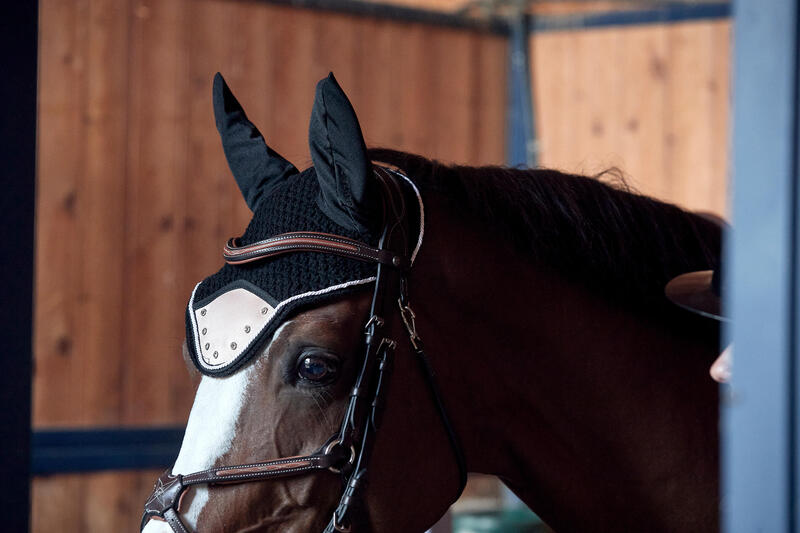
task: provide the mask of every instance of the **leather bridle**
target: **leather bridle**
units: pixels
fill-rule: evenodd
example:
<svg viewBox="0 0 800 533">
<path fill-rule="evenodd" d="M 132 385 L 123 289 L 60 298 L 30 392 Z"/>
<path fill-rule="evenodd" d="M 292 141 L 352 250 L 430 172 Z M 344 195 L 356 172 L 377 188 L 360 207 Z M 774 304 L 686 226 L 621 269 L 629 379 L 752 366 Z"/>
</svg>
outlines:
<svg viewBox="0 0 800 533">
<path fill-rule="evenodd" d="M 265 480 L 328 470 L 341 475 L 344 483 L 343 495 L 323 533 L 350 532 L 353 524 L 353 506 L 365 484 L 367 469 L 376 435 L 381 423 L 396 342 L 387 336 L 394 305 L 397 305 L 411 345 L 452 448 L 459 471 L 459 495 L 466 484 L 467 470 L 465 457 L 444 405 L 434 372 L 416 329 L 414 313 L 409 303 L 407 275 L 411 265 L 411 255 L 409 251 L 409 224 L 402 181 L 406 179 L 393 170 L 375 166 L 375 174 L 382 186 L 384 222 L 378 248 L 341 236 L 311 232 L 286 233 L 251 245 L 240 246 L 235 238 L 225 246 L 223 256 L 228 263 L 235 264 L 261 260 L 281 254 L 299 251 L 309 251 L 341 255 L 377 264 L 377 271 L 369 318 L 365 326 L 365 353 L 339 430 L 313 454 L 275 459 L 256 463 L 219 467 L 184 475 L 172 475 L 169 468 L 158 478 L 152 494 L 146 503 L 141 525 L 142 530 L 150 518 L 165 520 L 176 533 L 190 533 L 179 517 L 180 502 L 188 487 L 201 484 L 230 484 Z"/>
</svg>

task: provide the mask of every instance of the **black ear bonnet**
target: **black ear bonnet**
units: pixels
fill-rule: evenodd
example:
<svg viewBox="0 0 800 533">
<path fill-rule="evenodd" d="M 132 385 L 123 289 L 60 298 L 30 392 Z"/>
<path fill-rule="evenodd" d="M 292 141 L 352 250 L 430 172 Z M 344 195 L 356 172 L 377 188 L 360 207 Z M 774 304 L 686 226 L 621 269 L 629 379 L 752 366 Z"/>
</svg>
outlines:
<svg viewBox="0 0 800 533">
<path fill-rule="evenodd" d="M 309 133 L 309 140 L 314 166 L 301 172 L 266 145 L 259 131 L 249 120 L 221 76 L 217 74 L 214 80 L 214 105 L 216 121 L 229 165 L 248 205 L 253 211 L 253 218 L 238 242 L 243 247 L 286 232 L 310 231 L 345 236 L 376 247 L 380 236 L 382 209 L 379 184 L 367 156 L 361 132 L 353 108 L 331 74 L 318 84 Z M 301 309 L 317 306 L 365 287 L 375 280 L 375 264 L 325 253 L 294 252 L 251 263 L 227 265 L 195 286 L 186 311 L 187 345 L 195 365 L 203 374 L 223 376 L 236 371 L 263 349 L 281 323 Z M 416 187 L 406 177 L 396 173 L 406 185 L 407 205 L 419 211 L 410 218 L 419 222 L 415 254 L 422 239 L 422 202 Z"/>
</svg>

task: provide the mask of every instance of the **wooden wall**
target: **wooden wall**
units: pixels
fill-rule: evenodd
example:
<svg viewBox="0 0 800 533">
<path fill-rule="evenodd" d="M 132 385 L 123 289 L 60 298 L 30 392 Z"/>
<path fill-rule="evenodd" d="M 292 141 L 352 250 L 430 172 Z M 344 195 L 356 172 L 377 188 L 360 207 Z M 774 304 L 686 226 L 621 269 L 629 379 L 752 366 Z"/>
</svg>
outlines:
<svg viewBox="0 0 800 533">
<path fill-rule="evenodd" d="M 215 129 L 211 105 L 211 77 L 219 69 L 272 146 L 302 169 L 308 164 L 307 131 L 315 84 L 332 69 L 357 109 L 368 144 L 398 147 L 454 161 L 502 163 L 504 155 L 505 43 L 503 37 L 229 0 L 41 0 L 34 406 L 35 427 L 184 424 L 194 395 L 178 350 L 183 338 L 183 311 L 194 283 L 220 268 L 223 241 L 242 232 L 250 215 L 228 171 Z M 40 477 L 34 481 L 33 530 L 88 531 L 134 530 L 157 472 Z"/>
<path fill-rule="evenodd" d="M 356 106 L 368 144 L 390 146 L 462 163 L 503 163 L 507 50 L 503 37 L 231 0 L 41 0 L 34 406 L 35 427 L 52 427 L 183 424 L 193 396 L 178 350 L 183 338 L 183 310 L 193 283 L 220 267 L 220 245 L 230 236 L 239 234 L 250 217 L 226 166 L 213 123 L 210 95 L 212 73 L 221 71 L 273 147 L 301 167 L 309 163 L 306 129 L 316 81 L 332 69 Z M 619 165 L 641 190 L 692 207 L 724 212 L 727 124 L 728 24 L 717 22 L 537 35 L 532 42 L 536 104 L 544 164 L 587 173 Z M 104 531 L 136 527 L 143 501 L 158 473 L 149 471 L 42 477 L 34 480 L 33 531 Z"/>
<path fill-rule="evenodd" d="M 541 164 L 574 172 L 593 174 L 613 166 L 622 169 L 630 184 L 642 192 L 693 209 L 726 214 L 728 145 L 730 25 L 728 21 L 705 21 L 662 26 L 646 26 L 537 34 L 532 41 L 533 84 L 536 96 L 535 102 L 541 146 Z"/>
</svg>

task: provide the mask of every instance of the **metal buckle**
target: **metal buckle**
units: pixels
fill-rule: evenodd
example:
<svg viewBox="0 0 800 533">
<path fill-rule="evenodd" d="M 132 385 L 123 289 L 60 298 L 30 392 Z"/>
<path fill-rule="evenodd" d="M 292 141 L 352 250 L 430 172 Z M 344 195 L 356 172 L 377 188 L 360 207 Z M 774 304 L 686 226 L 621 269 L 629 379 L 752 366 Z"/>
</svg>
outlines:
<svg viewBox="0 0 800 533">
<path fill-rule="evenodd" d="M 421 345 L 421 339 L 417 333 L 415 321 L 416 316 L 409 304 L 403 303 L 403 298 L 398 298 L 398 304 L 403 322 L 408 332 L 411 343 L 415 350 L 419 350 Z"/>
<path fill-rule="evenodd" d="M 370 329 L 373 325 L 378 328 L 383 327 L 385 322 L 380 316 L 376 315 L 372 315 L 366 324 L 364 328 L 365 332 L 369 333 Z"/>
<path fill-rule="evenodd" d="M 324 454 L 330 454 L 334 447 L 341 444 L 341 439 L 336 439 L 327 445 L 324 450 Z M 350 447 L 350 457 L 346 464 L 351 465 L 354 463 L 356 455 L 355 447 L 352 444 Z M 341 473 L 341 468 L 337 468 L 333 466 L 327 468 L 332 472 L 337 474 Z"/>
<path fill-rule="evenodd" d="M 395 350 L 397 343 L 392 339 L 384 337 L 381 341 L 378 347 L 377 351 L 379 354 L 383 350 L 391 350 L 391 351 Z"/>
</svg>

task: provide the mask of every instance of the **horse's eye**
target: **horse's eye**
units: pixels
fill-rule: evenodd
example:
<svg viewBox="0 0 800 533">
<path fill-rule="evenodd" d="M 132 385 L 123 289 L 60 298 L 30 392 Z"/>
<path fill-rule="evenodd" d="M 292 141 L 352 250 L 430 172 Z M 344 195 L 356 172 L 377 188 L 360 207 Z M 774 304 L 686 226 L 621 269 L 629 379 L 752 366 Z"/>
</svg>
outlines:
<svg viewBox="0 0 800 533">
<path fill-rule="evenodd" d="M 337 369 L 335 363 L 328 358 L 315 355 L 309 355 L 301 358 L 298 368 L 298 377 L 304 380 L 316 383 L 329 382 L 335 377 Z"/>
</svg>

